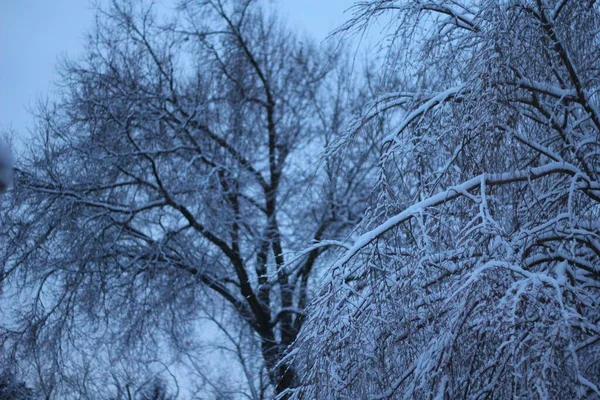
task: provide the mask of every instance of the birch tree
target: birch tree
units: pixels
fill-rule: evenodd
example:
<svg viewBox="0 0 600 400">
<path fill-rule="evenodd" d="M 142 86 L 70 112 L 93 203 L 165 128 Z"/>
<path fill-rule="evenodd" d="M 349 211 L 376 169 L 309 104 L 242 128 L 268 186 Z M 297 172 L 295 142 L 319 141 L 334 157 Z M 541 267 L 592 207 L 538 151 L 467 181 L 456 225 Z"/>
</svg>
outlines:
<svg viewBox="0 0 600 400">
<path fill-rule="evenodd" d="M 368 0 L 355 5 L 353 17 L 340 31 L 351 32 L 369 27 L 378 21 L 389 24 L 388 74 L 398 77 L 396 85 L 374 100 L 344 139 L 349 147 L 376 115 L 391 114 L 396 124 L 382 141 L 377 203 L 331 268 L 330 278 L 313 303 L 297 344 L 296 357 L 303 383 L 295 398 L 446 399 L 535 399 L 598 398 L 600 394 L 600 160 L 599 46 L 600 12 L 597 2 L 561 0 L 449 1 Z"/>
<path fill-rule="evenodd" d="M 60 397 L 75 393 L 107 397 L 117 389 L 104 373 L 139 374 L 157 364 L 172 374 L 165 357 L 177 365 L 193 363 L 197 341 L 202 338 L 200 322 L 210 317 L 233 343 L 240 367 L 247 379 L 242 395 L 259 400 L 297 385 L 296 370 L 281 358 L 301 328 L 315 275 L 330 246 L 322 243 L 301 254 L 297 252 L 323 239 L 337 239 L 360 219 L 369 189 L 369 150 L 341 161 L 318 162 L 320 154 L 364 96 L 344 80 L 344 64 L 338 53 L 296 38 L 272 13 L 253 0 L 182 1 L 173 20 L 161 21 L 152 7 L 143 2 L 116 0 L 98 14 L 97 29 L 90 34 L 84 59 L 62 65 L 61 100 L 39 108 L 35 140 L 27 156 L 19 161 L 14 185 L 2 207 L 2 317 L 0 336 L 4 354 L 23 365 L 46 396 Z M 249 362 L 257 351 L 259 366 Z"/>
</svg>

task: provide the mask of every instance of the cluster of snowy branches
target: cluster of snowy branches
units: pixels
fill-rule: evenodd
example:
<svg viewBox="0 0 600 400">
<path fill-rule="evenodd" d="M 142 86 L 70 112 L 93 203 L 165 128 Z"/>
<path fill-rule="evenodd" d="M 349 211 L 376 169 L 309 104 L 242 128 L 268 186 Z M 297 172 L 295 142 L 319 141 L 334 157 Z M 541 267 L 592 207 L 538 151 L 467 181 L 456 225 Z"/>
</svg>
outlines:
<svg viewBox="0 0 600 400">
<path fill-rule="evenodd" d="M 352 146 L 372 117 L 389 114 L 395 125 L 383 141 L 376 200 L 355 237 L 330 271 L 330 277 L 311 307 L 294 352 L 296 365 L 301 369 L 302 387 L 294 393 L 296 398 L 431 399 L 539 399 L 596 398 L 600 395 L 600 102 L 600 9 L 595 1 L 556 0 L 458 1 L 434 0 L 372 0 L 355 5 L 353 18 L 342 30 L 364 29 L 375 21 L 390 21 L 389 74 L 394 83 L 387 94 L 374 101 L 342 145 Z"/>
</svg>

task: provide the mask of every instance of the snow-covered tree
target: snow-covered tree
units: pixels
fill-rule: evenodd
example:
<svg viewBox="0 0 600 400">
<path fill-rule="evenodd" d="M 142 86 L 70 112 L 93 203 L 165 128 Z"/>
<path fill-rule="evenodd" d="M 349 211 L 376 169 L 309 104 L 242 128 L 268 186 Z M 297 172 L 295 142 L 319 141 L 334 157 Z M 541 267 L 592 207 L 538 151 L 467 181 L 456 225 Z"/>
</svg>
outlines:
<svg viewBox="0 0 600 400">
<path fill-rule="evenodd" d="M 61 99 L 38 111 L 36 138 L 28 155 L 18 162 L 14 188 L 7 194 L 2 209 L 0 251 L 3 259 L 0 335 L 3 355 L 19 363 L 45 396 L 64 398 L 68 395 L 107 398 L 123 385 L 161 371 L 171 380 L 183 367 L 190 391 L 210 380 L 202 364 L 204 338 L 220 330 L 220 348 L 239 363 L 227 366 L 228 379 L 245 378 L 235 395 L 226 393 L 229 388 L 212 383 L 215 392 L 261 400 L 296 384 L 296 372 L 281 357 L 302 326 L 304 309 L 312 295 L 313 277 L 331 245 L 321 243 L 308 251 L 297 253 L 318 240 L 339 238 L 360 219 L 370 190 L 368 159 L 377 160 L 376 152 L 363 151 L 370 141 L 363 140 L 361 150 L 343 160 L 319 162 L 321 153 L 365 96 L 344 79 L 347 75 L 340 53 L 297 38 L 258 0 L 182 0 L 173 20 L 162 21 L 144 1 L 113 0 L 109 8 L 100 11 L 83 59 L 62 65 Z"/>
<path fill-rule="evenodd" d="M 370 213 L 331 270 L 329 280 L 311 306 L 294 354 L 304 383 L 296 398 L 411 399 L 588 399 L 600 397 L 600 94 L 600 7 L 596 1 L 562 0 L 369 0 L 355 5 L 353 19 L 340 29 L 344 32 L 366 28 L 378 21 L 389 26 L 388 73 L 395 85 L 375 100 L 343 141 L 350 147 L 373 118 L 383 113 L 391 116 L 396 124 L 381 143 L 381 162 L 376 199 Z"/>
</svg>

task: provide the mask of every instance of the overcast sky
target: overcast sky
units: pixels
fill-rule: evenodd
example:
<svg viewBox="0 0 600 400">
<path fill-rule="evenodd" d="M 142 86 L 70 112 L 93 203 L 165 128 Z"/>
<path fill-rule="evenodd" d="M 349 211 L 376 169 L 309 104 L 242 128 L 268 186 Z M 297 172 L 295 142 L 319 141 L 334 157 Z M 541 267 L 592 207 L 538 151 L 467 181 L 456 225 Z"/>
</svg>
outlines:
<svg viewBox="0 0 600 400">
<path fill-rule="evenodd" d="M 36 101 L 52 95 L 52 84 L 57 81 L 56 66 L 57 60 L 62 56 L 75 57 L 82 52 L 84 32 L 92 27 L 94 11 L 89 0 L 0 0 L 0 128 L 12 127 L 20 138 L 26 137 L 28 129 L 32 128 L 32 119 L 27 109 L 34 105 Z M 272 0 L 279 4 L 284 15 L 292 24 L 314 36 L 318 40 L 323 40 L 331 30 L 343 23 L 349 16 L 345 11 L 353 4 L 353 0 Z"/>
</svg>

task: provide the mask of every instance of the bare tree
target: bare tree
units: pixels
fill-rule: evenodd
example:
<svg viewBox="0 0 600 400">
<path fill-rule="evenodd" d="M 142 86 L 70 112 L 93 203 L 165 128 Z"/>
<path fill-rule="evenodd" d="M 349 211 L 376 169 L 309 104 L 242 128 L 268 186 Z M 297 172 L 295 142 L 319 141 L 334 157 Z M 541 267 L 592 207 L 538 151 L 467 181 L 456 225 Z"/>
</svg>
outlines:
<svg viewBox="0 0 600 400">
<path fill-rule="evenodd" d="M 95 375 L 116 367 L 124 362 L 150 364 L 166 357 L 178 364 L 194 350 L 206 309 L 227 305 L 222 313 L 229 319 L 224 328 L 234 339 L 240 330 L 250 331 L 269 379 L 267 384 L 250 380 L 245 394 L 255 399 L 296 386 L 296 371 L 282 357 L 303 324 L 304 309 L 312 294 L 311 285 L 330 244 L 324 243 L 297 254 L 313 242 L 338 238 L 359 220 L 370 189 L 369 148 L 338 162 L 328 161 L 317 169 L 318 155 L 335 136 L 364 96 L 344 80 L 346 72 L 338 54 L 296 39 L 276 17 L 251 0 L 183 1 L 172 21 L 159 21 L 153 9 L 142 2 L 116 0 L 98 14 L 97 28 L 89 37 L 84 60 L 62 65 L 61 100 L 39 109 L 36 141 L 27 157 L 18 163 L 14 189 L 6 197 L 2 212 L 3 307 L 5 311 L 0 336 L 6 354 L 28 362 L 43 394 L 65 397 L 67 391 L 110 391 L 110 387 L 93 384 Z"/>
<path fill-rule="evenodd" d="M 349 147 L 371 119 L 383 113 L 392 114 L 398 126 L 383 139 L 377 203 L 361 225 L 363 231 L 333 265 L 329 280 L 316 299 L 298 340 L 296 360 L 304 382 L 297 398 L 448 399 L 566 398 L 597 399 L 600 395 L 600 109 L 598 94 L 600 78 L 599 46 L 600 12 L 597 2 L 561 0 L 461 1 L 372 0 L 356 5 L 354 17 L 341 31 L 362 29 L 381 17 L 390 24 L 389 70 L 403 83 L 376 99 L 347 139 Z"/>
</svg>

